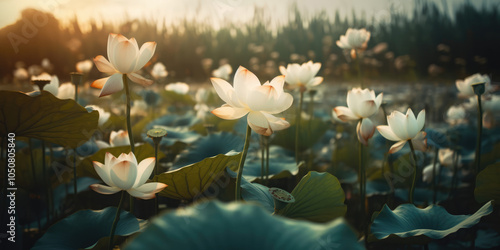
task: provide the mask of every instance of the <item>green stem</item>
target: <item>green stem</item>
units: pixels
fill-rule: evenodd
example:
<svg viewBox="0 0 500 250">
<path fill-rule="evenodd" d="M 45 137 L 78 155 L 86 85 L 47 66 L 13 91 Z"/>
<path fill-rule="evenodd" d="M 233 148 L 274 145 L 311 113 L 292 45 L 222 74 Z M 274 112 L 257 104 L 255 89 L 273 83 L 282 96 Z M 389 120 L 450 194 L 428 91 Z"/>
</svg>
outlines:
<svg viewBox="0 0 500 250">
<path fill-rule="evenodd" d="M 159 174 L 158 167 L 158 156 L 159 140 L 158 143 L 155 139 L 157 138 L 154 138 L 153 140 L 155 143 L 155 161 L 154 174 L 157 175 Z M 158 215 L 159 207 L 158 198 L 158 194 L 155 194 L 155 214 Z"/>
<path fill-rule="evenodd" d="M 364 237 L 365 245 L 367 248 L 368 240 L 368 227 L 366 221 L 366 176 L 364 164 L 364 149 L 363 145 L 360 141 L 359 144 L 359 173 L 360 197 L 361 202 L 360 206 L 362 211 L 361 212 L 362 228 L 364 233 Z"/>
<path fill-rule="evenodd" d="M 78 206 L 77 188 L 77 173 L 76 162 L 77 154 L 76 149 L 74 149 L 73 168 L 73 176 L 74 180 L 73 181 L 73 185 L 75 201 L 75 206 Z"/>
<path fill-rule="evenodd" d="M 438 157 L 438 151 L 440 150 L 436 147 L 434 151 L 433 165 L 432 172 L 432 177 L 433 195 L 433 204 L 436 204 L 437 196 L 437 182 L 436 177 L 437 179 L 436 172 L 436 168 Z"/>
<path fill-rule="evenodd" d="M 46 166 L 45 147 L 45 143 L 42 139 L 41 143 L 42 147 L 42 175 L 44 184 L 44 188 L 46 197 L 46 204 L 47 208 L 46 212 L 47 220 L 47 225 L 49 225 L 50 217 L 50 210 L 49 191 L 48 187 L 49 183 L 46 176 Z"/>
<path fill-rule="evenodd" d="M 131 120 L 130 112 L 131 108 L 131 100 L 129 87 L 128 83 L 128 79 L 126 74 L 123 74 L 122 77 L 123 82 L 125 91 L 126 93 L 126 118 L 127 128 L 130 144 L 130 148 L 132 153 L 135 154 L 135 148 L 133 135 L 132 131 Z M 133 215 L 135 206 L 134 205 L 134 199 L 131 195 L 129 200 L 130 204 L 130 211 Z"/>
<path fill-rule="evenodd" d="M 358 77 L 361 85 L 361 89 L 364 89 L 364 83 L 363 81 L 361 68 L 359 54 L 358 55 L 357 50 L 355 50 L 356 62 Z"/>
<path fill-rule="evenodd" d="M 300 94 L 298 112 L 296 118 L 296 122 L 295 133 L 296 131 L 295 138 L 295 153 L 296 163 L 298 164 L 300 160 L 299 153 L 299 126 L 300 128 L 302 110 L 303 102 L 304 91 L 300 90 Z"/>
<path fill-rule="evenodd" d="M 416 182 L 417 168 L 417 161 L 413 144 L 411 140 L 408 140 L 410 146 L 411 152 L 412 157 L 414 165 L 413 168 L 413 177 L 411 186 L 409 194 L 409 202 L 412 204 L 414 204 L 414 200 L 413 199 Z"/>
<path fill-rule="evenodd" d="M 267 187 L 269 180 L 269 153 L 270 155 L 269 147 L 270 147 L 268 139 L 270 138 L 266 137 L 265 136 L 264 144 L 265 142 L 266 156 L 266 163 L 265 174 L 266 181 L 265 183 Z"/>
<path fill-rule="evenodd" d="M 241 181 L 243 170 L 244 164 L 248 150 L 251 134 L 251 129 L 249 125 L 247 125 L 246 135 L 245 140 L 243 151 L 240 160 L 238 168 L 237 178 L 236 181 L 235 200 L 238 201 L 241 199 Z"/>
<path fill-rule="evenodd" d="M 482 130 L 483 125 L 482 122 L 483 111 L 482 113 L 482 105 L 481 96 L 477 94 L 478 110 L 478 114 L 477 118 L 478 122 L 476 143 L 475 160 L 475 177 L 481 170 L 481 165 L 480 167 L 481 159 L 480 161 L 481 151 Z"/>
<path fill-rule="evenodd" d="M 125 191 L 122 190 L 121 192 L 121 196 L 117 210 L 115 216 L 111 229 L 109 242 L 108 247 L 109 250 L 112 250 L 114 246 L 114 239 L 113 241 L 115 231 L 120 217 L 120 211 L 123 205 L 124 195 Z"/>
<path fill-rule="evenodd" d="M 264 181 L 265 169 L 265 150 L 264 139 L 264 135 L 261 135 L 260 138 L 261 156 L 261 180 Z"/>
</svg>

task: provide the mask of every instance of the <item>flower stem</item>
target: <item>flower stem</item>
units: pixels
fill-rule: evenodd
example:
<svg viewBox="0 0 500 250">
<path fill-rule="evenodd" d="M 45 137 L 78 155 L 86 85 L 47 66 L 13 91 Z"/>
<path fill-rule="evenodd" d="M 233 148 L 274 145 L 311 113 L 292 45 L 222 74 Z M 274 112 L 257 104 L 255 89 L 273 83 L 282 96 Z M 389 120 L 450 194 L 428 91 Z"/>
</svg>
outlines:
<svg viewBox="0 0 500 250">
<path fill-rule="evenodd" d="M 46 197 L 46 203 L 47 209 L 46 213 L 47 219 L 47 224 L 49 224 L 50 218 L 50 205 L 49 190 L 48 186 L 51 185 L 46 176 L 46 164 L 45 147 L 45 143 L 42 139 L 41 143 L 42 149 L 42 175 Z"/>
<path fill-rule="evenodd" d="M 241 181 L 243 170 L 244 164 L 248 150 L 251 134 L 251 129 L 249 125 L 247 125 L 246 135 L 245 140 L 243 151 L 240 160 L 238 168 L 237 178 L 236 181 L 235 200 L 238 201 L 241 199 Z"/>
<path fill-rule="evenodd" d="M 364 234 L 365 246 L 367 246 L 368 241 L 368 227 L 366 221 L 366 176 L 364 164 L 364 149 L 363 145 L 360 141 L 359 144 L 359 177 L 360 195 L 361 205 L 360 203 L 361 213 L 362 227 Z"/>
<path fill-rule="evenodd" d="M 482 109 L 481 95 L 477 95 L 478 108 L 478 112 L 477 121 L 478 119 L 477 126 L 477 136 L 476 141 L 475 162 L 475 167 L 474 171 L 476 176 L 481 170 L 480 162 L 481 162 L 480 158 L 481 154 L 481 150 L 482 130 L 483 125 L 482 122 L 482 118 L 483 114 Z"/>
<path fill-rule="evenodd" d="M 131 123 L 131 119 L 130 112 L 131 108 L 130 99 L 130 92 L 128 83 L 128 79 L 126 74 L 123 74 L 122 77 L 126 94 L 126 116 L 127 128 L 130 144 L 130 146 L 131 152 L 135 154 L 135 148 L 132 130 Z M 133 215 L 134 211 L 134 199 L 131 195 L 130 198 L 130 211 Z"/>
<path fill-rule="evenodd" d="M 122 190 L 121 192 L 121 196 L 117 210 L 115 216 L 111 229 L 109 242 L 108 247 L 109 250 L 112 250 L 114 246 L 114 240 L 113 242 L 114 235 L 119 219 L 120 215 L 120 211 L 123 205 L 124 195 L 125 191 Z"/>
<path fill-rule="evenodd" d="M 437 183 L 436 168 L 438 157 L 438 150 L 439 150 L 436 146 L 434 152 L 434 154 L 432 172 L 432 177 L 433 195 L 433 204 L 436 204 L 437 196 Z"/>
<path fill-rule="evenodd" d="M 359 55 L 357 51 L 358 50 L 353 50 L 356 52 L 354 52 L 356 56 L 356 62 L 358 77 L 361 85 L 361 89 L 364 89 L 364 84 L 362 74 L 361 68 Z"/>
<path fill-rule="evenodd" d="M 264 181 L 265 169 L 265 148 L 264 139 L 264 135 L 261 135 L 260 138 L 261 156 L 261 180 Z"/>
<path fill-rule="evenodd" d="M 269 180 L 269 146 L 270 148 L 268 139 L 270 138 L 266 137 L 264 139 L 266 154 L 266 161 L 265 176 L 266 180 L 265 183 L 267 187 Z"/>
<path fill-rule="evenodd" d="M 412 204 L 414 204 L 414 200 L 413 199 L 415 187 L 416 182 L 417 168 L 417 161 L 413 144 L 411 140 L 408 140 L 410 147 L 414 165 L 413 168 L 413 177 L 411 186 L 409 194 L 409 202 Z"/>
<path fill-rule="evenodd" d="M 158 140 L 154 140 L 157 138 L 153 139 L 155 146 L 155 160 L 154 175 L 158 175 L 159 174 L 158 167 L 158 152 L 159 142 Z M 159 207 L 158 199 L 158 195 L 156 192 L 155 197 L 155 214 L 158 215 Z"/>
<path fill-rule="evenodd" d="M 296 163 L 298 164 L 300 160 L 299 155 L 299 126 L 300 128 L 302 110 L 303 102 L 304 91 L 300 90 L 299 104 L 298 111 L 296 118 L 296 122 L 295 131 L 296 132 L 295 137 L 295 153 Z"/>
<path fill-rule="evenodd" d="M 75 207 L 79 206 L 78 205 L 77 188 L 77 172 L 76 163 L 77 153 L 75 148 L 73 151 L 74 152 L 73 159 L 73 185 L 75 201 Z"/>
</svg>

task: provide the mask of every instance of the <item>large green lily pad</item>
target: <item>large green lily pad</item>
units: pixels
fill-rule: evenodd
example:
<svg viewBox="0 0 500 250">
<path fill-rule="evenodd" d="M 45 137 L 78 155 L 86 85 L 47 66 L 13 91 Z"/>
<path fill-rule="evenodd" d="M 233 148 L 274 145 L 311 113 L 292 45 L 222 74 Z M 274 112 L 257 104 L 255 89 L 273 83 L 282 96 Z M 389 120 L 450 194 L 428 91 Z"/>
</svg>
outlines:
<svg viewBox="0 0 500 250">
<path fill-rule="evenodd" d="M 289 218 L 303 219 L 316 222 L 326 222 L 345 215 L 347 207 L 344 203 L 345 195 L 340 183 L 336 177 L 328 173 L 319 173 L 313 171 L 304 176 L 297 186 L 294 189 L 291 194 L 295 197 L 296 202 L 288 205 L 278 213 Z"/>
<path fill-rule="evenodd" d="M 40 95 L 32 97 L 20 92 L 6 91 L 0 91 L 0 137 L 7 137 L 7 133 L 15 133 L 16 136 L 35 138 L 68 147 L 74 148 L 87 141 L 92 135 L 94 130 L 97 129 L 99 115 L 97 111 L 89 112 L 73 100 L 69 99 L 65 100 L 60 100 L 47 91 L 42 91 Z"/>
<path fill-rule="evenodd" d="M 500 201 L 500 161 L 499 163 L 493 164 L 488 166 L 477 175 L 476 180 L 476 186 L 474 192 L 475 198 L 478 202 L 482 203 L 491 200 Z"/>
<path fill-rule="evenodd" d="M 230 156 L 221 154 L 216 156 L 207 158 L 199 162 L 171 171 L 158 175 L 153 178 L 154 181 L 164 183 L 169 186 L 159 193 L 160 195 L 176 199 L 182 199 L 191 200 L 199 195 L 204 191 L 209 188 L 213 181 L 215 181 L 222 173 L 226 167 L 238 164 L 242 153 L 231 155 Z"/>
</svg>

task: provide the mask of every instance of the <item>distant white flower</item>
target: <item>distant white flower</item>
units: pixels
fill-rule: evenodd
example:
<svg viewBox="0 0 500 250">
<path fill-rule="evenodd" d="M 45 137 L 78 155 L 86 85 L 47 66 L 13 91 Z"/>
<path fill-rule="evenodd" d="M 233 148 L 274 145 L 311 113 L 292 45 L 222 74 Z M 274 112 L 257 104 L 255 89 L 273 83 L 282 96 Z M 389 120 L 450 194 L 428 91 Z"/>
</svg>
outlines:
<svg viewBox="0 0 500 250">
<path fill-rule="evenodd" d="M 500 112 L 500 95 L 492 95 L 485 99 L 485 100 L 483 103 L 483 110 L 485 111 L 496 112 Z"/>
<path fill-rule="evenodd" d="M 160 62 L 156 62 L 158 63 L 155 63 L 151 71 L 151 75 L 156 79 L 159 79 L 164 78 L 168 76 L 168 72 L 164 64 Z"/>
<path fill-rule="evenodd" d="M 309 61 L 300 65 L 296 63 L 288 64 L 286 68 L 282 66 L 279 67 L 281 74 L 285 75 L 285 81 L 293 88 L 300 88 L 301 91 L 304 91 L 318 85 L 323 82 L 323 77 L 315 77 L 321 67 L 321 63 L 314 63 L 311 61 Z"/>
<path fill-rule="evenodd" d="M 427 183 L 431 183 L 433 180 L 433 172 L 434 168 L 433 164 L 430 164 L 423 169 L 422 174 L 422 181 Z M 435 173 L 436 175 L 441 171 L 439 171 L 441 167 L 440 164 L 436 164 L 435 167 Z"/>
<path fill-rule="evenodd" d="M 85 60 L 83 61 L 77 62 L 76 65 L 77 72 L 85 74 L 89 73 L 93 66 L 93 64 L 91 60 Z"/>
<path fill-rule="evenodd" d="M 15 72 L 13 74 L 15 79 L 16 78 L 18 80 L 27 80 L 29 76 L 28 71 L 26 69 L 22 68 L 19 68 L 13 71 Z"/>
<path fill-rule="evenodd" d="M 130 145 L 130 141 L 129 139 L 128 132 L 123 130 L 119 130 L 118 132 L 114 131 L 111 132 L 110 137 L 110 145 L 113 147 L 121 146 Z"/>
<path fill-rule="evenodd" d="M 147 103 L 143 100 L 135 100 L 132 105 L 131 110 L 130 112 L 131 116 L 146 116 L 147 114 L 148 107 Z"/>
<path fill-rule="evenodd" d="M 446 166 L 453 166 L 454 164 L 454 156 L 455 152 L 453 150 L 446 148 L 442 149 L 439 149 L 438 154 L 438 158 L 441 165 Z M 461 158 L 461 156 L 458 157 L 458 161 L 460 164 Z"/>
<path fill-rule="evenodd" d="M 89 109 L 90 107 L 90 109 L 98 111 L 99 115 L 98 125 L 101 126 L 106 123 L 109 119 L 111 114 L 100 107 L 95 105 L 88 105 L 84 108 Z"/>
<path fill-rule="evenodd" d="M 41 65 L 44 69 L 49 70 L 53 69 L 52 68 L 52 64 L 51 64 L 49 59 L 48 58 L 44 58 L 41 63 Z"/>
<path fill-rule="evenodd" d="M 459 96 L 462 97 L 471 97 L 475 96 L 472 86 L 473 84 L 478 83 L 484 82 L 485 84 L 485 93 L 486 93 L 490 92 L 492 88 L 491 83 L 491 81 L 488 75 L 482 75 L 478 73 L 475 74 L 468 77 L 463 80 L 456 80 L 456 86 L 459 92 Z"/>
<path fill-rule="evenodd" d="M 371 34 L 370 32 L 363 28 L 364 29 L 354 29 L 350 28 L 346 31 L 346 35 L 341 35 L 339 40 L 336 42 L 337 46 L 338 46 L 343 49 L 355 50 L 362 49 L 366 49 L 368 41 L 369 41 Z"/>
<path fill-rule="evenodd" d="M 188 93 L 189 89 L 189 85 L 185 83 L 181 82 L 175 82 L 177 83 L 172 83 L 165 86 L 165 90 L 170 91 L 172 91 L 179 94 L 183 95 Z"/>
<path fill-rule="evenodd" d="M 71 83 L 63 83 L 65 84 L 61 84 L 58 90 L 58 92 L 57 97 L 60 99 L 74 99 L 75 95 L 75 86 Z"/>
<path fill-rule="evenodd" d="M 459 106 L 451 106 L 446 113 L 446 121 L 452 125 L 460 124 L 466 122 L 466 112 L 465 108 L 461 105 L 457 105 Z"/>
<path fill-rule="evenodd" d="M 229 64 L 225 64 L 221 66 L 213 71 L 212 74 L 214 77 L 221 78 L 227 80 L 229 80 L 230 76 L 231 75 L 233 70 L 231 66 Z"/>
</svg>

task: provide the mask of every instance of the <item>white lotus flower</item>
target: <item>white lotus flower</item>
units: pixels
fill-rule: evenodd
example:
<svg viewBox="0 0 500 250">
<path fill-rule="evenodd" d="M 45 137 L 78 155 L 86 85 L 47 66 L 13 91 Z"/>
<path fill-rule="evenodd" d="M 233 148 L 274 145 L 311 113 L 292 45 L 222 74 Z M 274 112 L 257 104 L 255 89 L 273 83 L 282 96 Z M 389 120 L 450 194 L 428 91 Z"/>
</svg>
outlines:
<svg viewBox="0 0 500 250">
<path fill-rule="evenodd" d="M 442 148 L 444 149 L 439 149 L 438 154 L 438 158 L 441 165 L 446 166 L 453 166 L 454 164 L 454 154 L 455 154 L 454 150 L 447 148 Z M 461 157 L 459 154 L 458 159 L 459 164 L 461 161 Z"/>
<path fill-rule="evenodd" d="M 146 158 L 138 164 L 135 156 L 131 151 L 128 155 L 123 153 L 117 158 L 110 153 L 106 152 L 104 164 L 93 160 L 94 167 L 97 173 L 105 183 L 107 185 L 95 184 L 89 186 L 95 191 L 102 194 L 113 194 L 123 190 L 127 191 L 132 196 L 143 199 L 150 199 L 155 198 L 155 194 L 164 189 L 167 185 L 163 183 L 155 182 L 146 183 L 154 168 L 155 162 L 155 157 Z"/>
<path fill-rule="evenodd" d="M 293 88 L 300 88 L 301 91 L 305 91 L 305 90 L 318 85 L 323 82 L 323 77 L 315 77 L 321 67 L 321 63 L 314 63 L 311 61 L 309 61 L 300 65 L 296 63 L 286 65 L 288 66 L 286 69 L 283 65 L 279 67 L 281 74 L 285 75 L 285 81 Z"/>
<path fill-rule="evenodd" d="M 224 64 L 212 72 L 212 75 L 217 78 L 221 78 L 225 80 L 229 80 L 231 74 L 233 70 L 231 66 L 228 64 Z"/>
<path fill-rule="evenodd" d="M 130 145 L 130 141 L 129 139 L 128 132 L 123 130 L 119 130 L 118 132 L 114 131 L 111 132 L 110 137 L 110 145 L 113 147 L 121 146 Z"/>
<path fill-rule="evenodd" d="M 430 164 L 423 169 L 422 174 L 422 181 L 427 183 L 431 183 L 433 180 L 433 172 L 434 168 L 433 164 Z M 439 174 L 441 166 L 439 165 L 441 164 L 436 164 L 435 169 L 435 173 L 436 175 Z"/>
<path fill-rule="evenodd" d="M 91 60 L 85 60 L 76 63 L 76 68 L 77 72 L 85 74 L 89 73 L 93 66 L 93 64 Z"/>
<path fill-rule="evenodd" d="M 350 28 L 347 30 L 345 35 L 341 35 L 340 38 L 336 43 L 340 48 L 345 49 L 355 50 L 358 49 L 365 49 L 370 38 L 371 34 L 370 32 L 363 28 L 364 29 L 354 29 Z"/>
<path fill-rule="evenodd" d="M 151 71 L 151 75 L 156 79 L 159 79 L 164 78 L 168 76 L 168 72 L 164 64 L 160 62 L 156 62 L 158 63 L 155 63 Z"/>
<path fill-rule="evenodd" d="M 375 131 L 375 124 L 368 118 L 377 112 L 382 102 L 383 96 L 383 92 L 376 96 L 373 90 L 357 88 L 354 88 L 347 93 L 347 103 L 348 107 L 340 106 L 333 109 L 333 112 L 338 119 L 345 122 L 350 121 L 361 120 L 357 126 L 357 132 L 358 140 L 365 145 L 367 145 L 369 140 L 373 135 Z"/>
<path fill-rule="evenodd" d="M 492 88 L 491 83 L 489 76 L 477 73 L 468 77 L 463 80 L 456 80 L 456 86 L 459 91 L 459 96 L 462 97 L 471 97 L 475 96 L 472 86 L 472 85 L 476 83 L 480 83 L 484 82 L 485 84 L 485 93 L 486 93 L 490 92 Z"/>
<path fill-rule="evenodd" d="M 407 111 L 406 115 L 398 111 L 393 111 L 387 118 L 388 125 L 384 125 L 376 126 L 381 135 L 387 139 L 393 141 L 398 141 L 390 147 L 389 153 L 394 153 L 400 150 L 405 145 L 407 141 L 411 140 L 416 150 L 424 151 L 426 148 L 426 132 L 421 131 L 425 123 L 425 110 L 420 111 L 416 119 L 415 116 L 410 107 Z"/>
<path fill-rule="evenodd" d="M 89 109 L 91 109 L 92 110 L 88 112 L 90 112 L 94 110 L 98 111 L 99 115 L 98 126 L 101 126 L 106 123 L 109 119 L 111 115 L 110 112 L 105 111 L 104 109 L 95 105 L 88 105 L 84 108 Z"/>
<path fill-rule="evenodd" d="M 123 89 L 123 84 L 122 75 L 126 75 L 131 80 L 144 86 L 152 85 L 153 81 L 145 78 L 136 73 L 138 71 L 150 60 L 154 53 L 156 48 L 156 42 L 147 42 L 142 45 L 140 49 L 135 38 L 128 39 L 120 34 L 113 34 L 111 33 L 108 38 L 107 52 L 109 60 L 109 62 L 105 57 L 100 55 L 93 59 L 99 71 L 111 75 L 111 76 L 94 81 L 91 86 L 97 88 L 101 89 L 100 97 L 112 94 Z"/>
<path fill-rule="evenodd" d="M 465 108 L 461 105 L 457 106 L 452 106 L 447 110 L 446 115 L 446 121 L 452 125 L 454 125 L 464 123 L 466 122 L 466 112 Z"/>
<path fill-rule="evenodd" d="M 189 91 L 189 85 L 185 83 L 181 82 L 177 82 L 175 83 L 171 83 L 165 86 L 165 90 L 169 91 L 173 91 L 174 92 L 181 95 L 187 94 Z"/>
<path fill-rule="evenodd" d="M 59 86 L 57 96 L 60 99 L 74 99 L 75 95 L 75 88 L 74 84 L 67 82 L 69 83 L 64 83 Z"/>
<path fill-rule="evenodd" d="M 286 129 L 291 125 L 288 122 L 273 115 L 284 111 L 292 105 L 293 97 L 289 94 L 283 91 L 285 76 L 277 76 L 270 82 L 266 82 L 262 85 L 257 77 L 251 72 L 245 68 L 240 66 L 236 72 L 234 78 L 234 87 L 224 80 L 219 78 L 211 78 L 211 81 L 218 95 L 226 104 L 212 111 L 213 114 L 223 119 L 231 120 L 240 118 L 248 114 L 247 121 L 248 125 L 256 132 L 262 135 L 270 136 L 274 131 Z"/>
<path fill-rule="evenodd" d="M 15 72 L 13 74 L 15 79 L 16 78 L 18 80 L 27 80 L 29 76 L 28 71 L 26 69 L 22 68 L 19 68 L 13 71 Z"/>
</svg>

